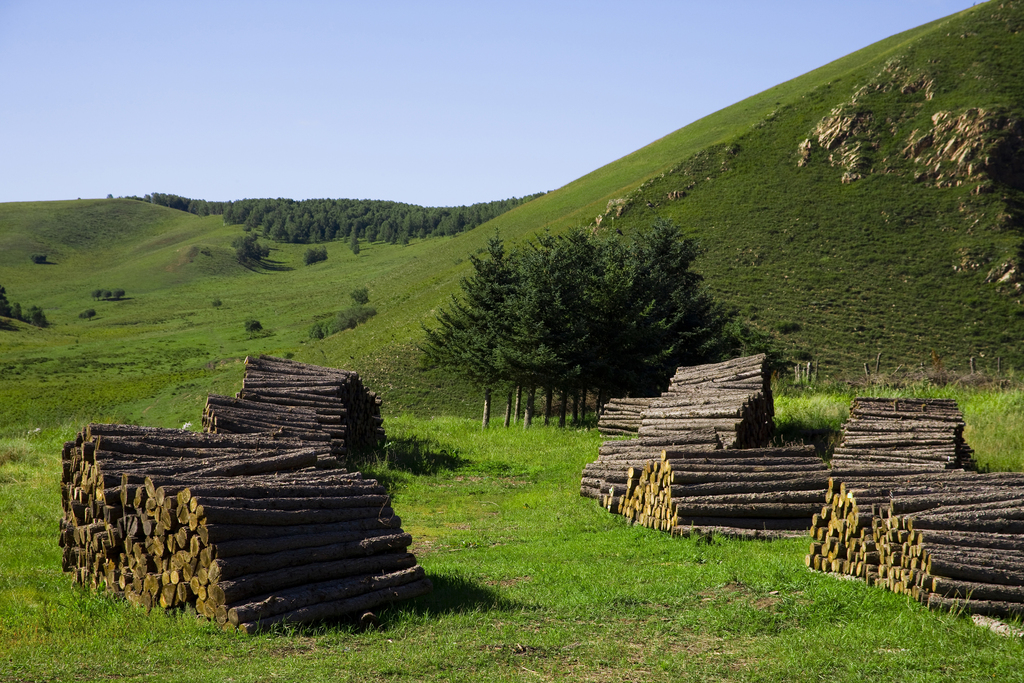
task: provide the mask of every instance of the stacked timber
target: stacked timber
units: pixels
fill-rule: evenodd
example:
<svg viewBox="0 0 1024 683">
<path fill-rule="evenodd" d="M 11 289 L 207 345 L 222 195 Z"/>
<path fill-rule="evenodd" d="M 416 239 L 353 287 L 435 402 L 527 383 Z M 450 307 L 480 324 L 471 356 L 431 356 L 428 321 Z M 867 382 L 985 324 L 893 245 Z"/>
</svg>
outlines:
<svg viewBox="0 0 1024 683">
<path fill-rule="evenodd" d="M 905 399 L 856 398 L 853 402 L 849 420 L 843 427 L 843 441 L 833 454 L 832 463 L 836 469 L 869 464 L 881 467 L 900 467 L 913 464 L 932 469 L 976 469 L 973 452 L 963 439 L 964 419 L 955 401 L 948 399 Z"/>
<path fill-rule="evenodd" d="M 821 507 L 828 480 L 828 471 L 813 446 L 699 452 L 684 450 L 664 450 L 659 460 L 628 469 L 621 491 L 610 488 L 601 502 L 612 512 L 624 515 L 630 522 L 679 535 L 716 533 L 733 537 L 772 538 L 803 535 L 810 526 L 812 517 Z"/>
<path fill-rule="evenodd" d="M 385 490 L 376 481 L 363 479 L 359 473 L 314 469 L 318 458 L 330 455 L 330 443 L 313 444 L 287 435 L 286 428 L 272 434 L 228 435 L 117 425 L 89 425 L 75 440 L 64 445 L 62 464 L 62 518 L 60 538 L 64 568 L 85 586 L 104 587 L 144 607 L 189 607 L 227 627 L 251 632 L 282 621 L 305 622 L 363 612 L 385 603 L 429 592 L 430 582 L 407 549 L 411 542 L 391 508 Z"/>
<path fill-rule="evenodd" d="M 581 482 L 581 496 L 602 500 L 602 505 L 609 507 L 602 498 L 613 488 L 613 496 L 621 496 L 625 489 L 627 472 L 632 468 L 641 468 L 653 460 L 660 459 L 663 449 L 684 450 L 699 453 L 714 451 L 721 448 L 717 433 L 712 429 L 688 430 L 669 437 L 641 437 L 636 439 L 605 441 L 599 449 L 598 459 L 584 467 Z"/>
<path fill-rule="evenodd" d="M 899 487 L 864 488 L 830 485 L 829 503 L 815 519 L 811 549 L 805 561 L 813 569 L 850 575 L 895 592 L 906 594 L 933 608 L 953 609 L 999 617 L 1024 617 L 1024 572 L 1020 568 L 1024 559 L 1024 474 L 949 473 L 932 473 L 929 481 L 920 477 Z"/>
<path fill-rule="evenodd" d="M 262 431 L 268 426 L 286 426 L 290 415 L 280 409 L 292 408 L 310 410 L 316 415 L 315 422 L 321 429 L 349 447 L 361 447 L 375 444 L 384 439 L 383 419 L 380 414 L 381 398 L 365 387 L 356 372 L 318 366 L 270 356 L 246 357 L 242 390 L 235 396 L 247 403 L 240 406 L 232 406 L 221 403 L 208 404 L 204 424 L 210 423 L 218 432 L 239 431 L 247 433 Z M 262 416 L 240 411 L 251 411 L 253 402 L 267 405 Z M 223 414 L 225 419 L 222 426 L 220 418 Z"/>
<path fill-rule="evenodd" d="M 644 412 L 638 433 L 642 437 L 664 437 L 691 430 L 714 429 L 725 449 L 766 447 L 772 437 L 774 409 L 768 369 L 765 364 L 765 356 L 761 354 L 716 364 L 679 368 L 671 380 L 668 390 L 659 397 L 652 400 Z"/>
<path fill-rule="evenodd" d="M 612 398 L 603 406 L 598 423 L 598 429 L 601 434 L 607 436 L 625 436 L 636 435 L 641 425 L 643 412 L 653 399 L 649 398 Z"/>
<path fill-rule="evenodd" d="M 308 407 L 283 405 L 262 401 L 255 401 L 211 394 L 208 398 L 202 417 L 203 430 L 210 433 L 233 434 L 272 432 L 284 429 L 299 439 L 314 442 L 328 441 L 336 463 L 344 462 L 346 451 L 345 443 L 347 410 L 343 407 Z M 322 466 L 328 465 L 324 458 L 318 462 Z"/>
</svg>

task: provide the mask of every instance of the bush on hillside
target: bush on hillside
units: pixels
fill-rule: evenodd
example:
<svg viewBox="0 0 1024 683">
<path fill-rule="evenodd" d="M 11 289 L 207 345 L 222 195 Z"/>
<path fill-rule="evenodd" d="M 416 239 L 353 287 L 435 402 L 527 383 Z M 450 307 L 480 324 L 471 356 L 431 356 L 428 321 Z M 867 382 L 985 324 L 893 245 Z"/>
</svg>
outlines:
<svg viewBox="0 0 1024 683">
<path fill-rule="evenodd" d="M 361 287 L 353 290 L 350 294 L 353 301 L 359 306 L 366 305 L 369 301 L 368 287 Z"/>
<path fill-rule="evenodd" d="M 256 236 L 248 234 L 233 240 L 232 245 L 235 249 L 238 262 L 244 265 L 255 265 L 259 263 L 268 256 L 270 250 L 268 246 L 260 244 Z"/>
<path fill-rule="evenodd" d="M 327 251 L 325 246 L 308 248 L 304 256 L 304 264 L 308 266 L 320 262 L 327 260 Z"/>
<path fill-rule="evenodd" d="M 360 305 L 345 308 L 338 312 L 332 324 L 331 329 L 332 334 L 343 330 L 355 328 L 358 324 L 362 324 L 377 314 L 376 308 L 369 306 Z"/>
<path fill-rule="evenodd" d="M 87 309 L 79 314 L 78 318 L 86 319 L 90 319 L 96 315 L 95 309 Z"/>
<path fill-rule="evenodd" d="M 47 263 L 47 254 L 34 254 L 30 256 L 32 263 L 39 264 L 43 264 Z"/>
<path fill-rule="evenodd" d="M 48 326 L 48 322 L 42 309 L 37 306 L 30 306 L 27 310 L 23 321 L 27 322 L 36 327 L 44 328 Z"/>
<path fill-rule="evenodd" d="M 259 321 L 255 319 L 247 319 L 244 324 L 245 329 L 248 334 L 250 339 L 256 334 L 262 331 L 263 327 Z"/>
</svg>

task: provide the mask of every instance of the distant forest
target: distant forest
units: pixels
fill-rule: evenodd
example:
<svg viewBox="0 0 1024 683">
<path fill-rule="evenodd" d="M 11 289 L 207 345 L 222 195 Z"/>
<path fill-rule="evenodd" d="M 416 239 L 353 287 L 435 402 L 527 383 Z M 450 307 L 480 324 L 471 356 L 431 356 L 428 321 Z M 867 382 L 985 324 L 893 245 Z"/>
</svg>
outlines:
<svg viewBox="0 0 1024 683">
<path fill-rule="evenodd" d="M 279 242 L 310 243 L 354 238 L 393 243 L 406 243 L 410 237 L 424 238 L 437 235 L 450 236 L 473 228 L 509 210 L 544 194 L 540 193 L 527 196 L 457 207 L 427 207 L 384 200 L 314 199 L 297 201 L 289 199 L 248 199 L 224 202 L 213 202 L 170 194 L 154 193 L 144 197 L 132 196 L 123 198 L 147 202 L 203 216 L 222 215 L 225 225 L 240 224 L 246 232 L 259 232 L 262 236 Z"/>
</svg>

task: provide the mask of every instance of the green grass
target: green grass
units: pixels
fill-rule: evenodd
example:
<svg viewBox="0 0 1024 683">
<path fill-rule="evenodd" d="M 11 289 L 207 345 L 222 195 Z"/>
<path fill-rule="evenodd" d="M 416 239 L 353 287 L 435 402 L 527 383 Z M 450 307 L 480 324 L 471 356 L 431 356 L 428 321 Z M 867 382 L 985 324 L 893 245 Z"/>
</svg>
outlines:
<svg viewBox="0 0 1024 683">
<path fill-rule="evenodd" d="M 60 443 L 73 433 L 71 425 L 0 441 L 0 637 L 0 680 L 131 680 L 175 677 L 182 680 L 570 680 L 905 681 L 1024 680 L 1019 664 L 1024 644 L 975 627 L 966 617 L 931 612 L 899 596 L 805 570 L 806 541 L 702 543 L 630 526 L 577 494 L 581 467 L 593 458 L 600 440 L 596 430 L 518 429 L 481 431 L 476 420 L 453 418 L 422 419 L 406 415 L 390 419 L 388 445 L 363 457 L 360 468 L 388 485 L 418 558 L 436 587 L 432 595 L 383 610 L 380 630 L 361 633 L 345 621 L 248 637 L 224 633 L 186 613 L 143 612 L 114 598 L 81 590 L 60 572 L 56 534 Z M 779 422 L 806 429 L 830 423 L 847 396 L 783 390 L 778 403 Z M 1020 393 L 977 392 L 965 397 L 981 418 L 996 422 L 1019 412 Z"/>
</svg>

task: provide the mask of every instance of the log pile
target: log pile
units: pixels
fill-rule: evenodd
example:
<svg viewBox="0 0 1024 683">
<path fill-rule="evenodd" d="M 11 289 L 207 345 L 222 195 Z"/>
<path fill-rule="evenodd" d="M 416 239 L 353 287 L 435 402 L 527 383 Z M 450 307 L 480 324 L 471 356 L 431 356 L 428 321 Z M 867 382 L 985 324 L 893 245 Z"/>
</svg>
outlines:
<svg viewBox="0 0 1024 683">
<path fill-rule="evenodd" d="M 649 398 L 612 398 L 603 406 L 598 423 L 599 433 L 605 436 L 627 436 L 636 435 L 641 425 L 643 412 L 653 399 Z"/>
<path fill-rule="evenodd" d="M 828 480 L 828 471 L 812 445 L 791 447 L 703 452 L 688 450 L 664 450 L 660 460 L 629 468 L 621 486 L 610 488 L 601 501 L 611 512 L 624 515 L 630 522 L 679 535 L 717 533 L 733 537 L 772 538 L 803 535 L 810 526 L 812 517 L 821 507 Z"/>
<path fill-rule="evenodd" d="M 189 606 L 226 627 L 251 632 L 282 621 L 306 622 L 369 610 L 381 604 L 429 592 L 431 584 L 406 548 L 412 543 L 390 505 L 385 490 L 376 481 L 363 479 L 359 473 L 314 469 L 319 457 L 330 457 L 330 443 L 313 443 L 289 435 L 286 427 L 272 434 L 226 435 L 119 425 L 90 425 L 63 448 L 61 490 L 63 513 L 59 541 L 63 551 L 63 568 L 84 585 L 108 589 L 145 608 Z"/>
<path fill-rule="evenodd" d="M 843 427 L 843 441 L 833 454 L 832 464 L 835 469 L 869 464 L 881 467 L 899 467 L 914 464 L 933 469 L 976 469 L 973 452 L 963 439 L 964 419 L 955 401 L 948 399 L 904 399 L 856 398 L 851 408 L 850 419 Z"/>
<path fill-rule="evenodd" d="M 347 409 L 339 406 L 300 407 L 210 394 L 202 415 L 202 425 L 205 432 L 225 434 L 247 434 L 278 431 L 284 428 L 298 439 L 316 443 L 327 443 L 335 466 L 341 466 L 346 457 L 345 437 L 347 429 Z M 328 467 L 328 461 L 322 457 L 317 463 L 323 467 Z"/>
<path fill-rule="evenodd" d="M 599 449 L 598 459 L 584 467 L 581 482 L 581 496 L 602 500 L 603 507 L 609 507 L 602 497 L 608 494 L 610 488 L 614 490 L 613 496 L 621 496 L 625 485 L 627 473 L 631 468 L 641 468 L 648 463 L 661 457 L 661 453 L 665 448 L 689 450 L 695 452 L 707 452 L 722 449 L 717 434 L 713 429 L 701 429 L 682 432 L 671 437 L 642 437 L 635 439 L 611 441 L 604 442 Z"/>
<path fill-rule="evenodd" d="M 1024 617 L 1024 572 L 1020 568 L 1024 559 L 1024 474 L 980 474 L 954 471 L 919 473 L 883 485 L 877 481 L 857 484 L 830 482 L 825 505 L 813 521 L 811 549 L 805 560 L 812 569 L 856 577 L 894 592 L 906 594 L 932 608 L 960 610 L 997 617 Z"/>
<path fill-rule="evenodd" d="M 247 357 L 242 389 L 234 398 L 210 394 L 201 419 L 205 432 L 233 434 L 253 434 L 285 428 L 298 438 L 309 441 L 329 441 L 338 467 L 344 462 L 348 446 L 364 446 L 376 444 L 384 438 L 380 409 L 381 399 L 365 388 L 356 372 L 312 365 L 286 359 L 262 356 Z M 321 467 L 329 467 L 329 461 L 321 459 Z"/>
<path fill-rule="evenodd" d="M 642 437 L 665 437 L 691 430 L 714 429 L 725 449 L 766 447 L 772 437 L 774 409 L 768 370 L 765 364 L 765 356 L 762 354 L 709 365 L 679 368 L 671 380 L 668 390 L 659 397 L 652 400 L 644 412 L 638 434 Z"/>
<path fill-rule="evenodd" d="M 704 452 L 722 449 L 765 447 L 772 436 L 774 411 L 770 383 L 763 354 L 714 364 L 678 369 L 667 391 L 655 399 L 612 399 L 602 418 L 608 415 L 617 416 L 603 423 L 602 434 L 620 433 L 631 434 L 632 426 L 637 424 L 635 410 L 642 408 L 643 412 L 637 428 L 638 438 L 603 442 L 597 459 L 584 468 L 581 483 L 581 495 L 601 500 L 604 506 L 609 507 L 605 498 L 612 491 L 612 498 L 622 497 L 618 490 L 626 486 L 626 472 L 631 467 L 641 469 L 649 462 L 660 461 L 662 450 Z"/>
</svg>

